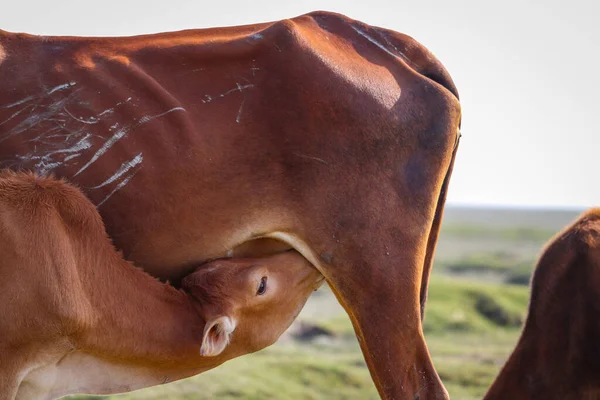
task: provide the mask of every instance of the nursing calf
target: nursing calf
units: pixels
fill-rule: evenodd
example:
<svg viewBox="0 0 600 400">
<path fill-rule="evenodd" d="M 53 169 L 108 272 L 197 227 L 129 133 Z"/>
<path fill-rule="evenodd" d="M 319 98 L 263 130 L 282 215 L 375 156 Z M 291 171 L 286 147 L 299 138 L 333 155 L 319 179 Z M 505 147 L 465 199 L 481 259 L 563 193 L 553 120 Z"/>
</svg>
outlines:
<svg viewBox="0 0 600 400">
<path fill-rule="evenodd" d="M 533 400 L 538 399 L 551 400 L 600 399 L 600 208 L 588 211 L 551 241 L 541 256 L 532 279 L 529 312 L 521 337 L 515 349 L 486 396 L 486 400 Z"/>
<path fill-rule="evenodd" d="M 182 291 L 160 282 L 123 259 L 108 239 L 102 221 L 91 202 L 76 188 L 61 181 L 21 173 L 1 172 L 0 177 L 0 394 L 0 399 L 51 399 L 74 393 L 108 394 L 133 390 L 188 377 L 215 367 L 232 358 L 261 349 L 275 342 L 294 319 L 311 293 L 322 281 L 321 275 L 297 252 L 288 252 L 258 259 L 218 260 L 203 266 L 182 280 Z"/>
</svg>

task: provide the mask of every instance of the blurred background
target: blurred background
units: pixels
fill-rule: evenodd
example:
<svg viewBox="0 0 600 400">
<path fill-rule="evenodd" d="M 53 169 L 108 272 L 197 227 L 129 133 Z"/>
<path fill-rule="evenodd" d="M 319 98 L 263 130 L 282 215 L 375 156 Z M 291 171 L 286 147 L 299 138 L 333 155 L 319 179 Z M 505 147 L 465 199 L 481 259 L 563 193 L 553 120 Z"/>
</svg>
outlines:
<svg viewBox="0 0 600 400">
<path fill-rule="evenodd" d="M 590 0 L 557 1 L 509 0 L 501 2 L 483 2 L 474 0 L 382 1 L 359 2 L 318 0 L 288 2 L 271 0 L 206 2 L 174 0 L 86 1 L 32 1 L 3 3 L 0 18 L 0 29 L 37 34 L 115 36 L 272 21 L 316 10 L 336 11 L 362 21 L 411 35 L 430 49 L 449 70 L 459 90 L 463 109 L 462 139 L 449 192 L 448 205 L 437 250 L 425 320 L 425 335 L 436 366 L 453 399 L 480 399 L 515 344 L 528 302 L 528 282 L 536 259 L 544 243 L 585 208 L 600 205 L 600 185 L 596 182 L 599 136 L 597 118 L 600 107 L 600 25 L 596 22 L 600 3 Z M 326 286 L 313 295 L 297 321 L 277 344 L 261 352 L 228 362 L 217 369 L 188 380 L 112 398 L 131 399 L 378 399 L 348 318 Z M 73 396 L 80 399 L 105 398 L 100 396 Z"/>
</svg>

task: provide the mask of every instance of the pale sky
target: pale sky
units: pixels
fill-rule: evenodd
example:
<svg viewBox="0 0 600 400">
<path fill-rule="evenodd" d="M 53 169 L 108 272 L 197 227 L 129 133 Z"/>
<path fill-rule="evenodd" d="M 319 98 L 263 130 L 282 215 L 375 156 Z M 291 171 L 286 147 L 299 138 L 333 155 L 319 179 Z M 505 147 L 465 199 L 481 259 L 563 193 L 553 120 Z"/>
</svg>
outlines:
<svg viewBox="0 0 600 400">
<path fill-rule="evenodd" d="M 572 207 L 600 206 L 599 139 L 600 101 L 600 4 L 597 0 L 543 1 L 520 0 L 488 1 L 483 0 L 339 1 L 332 0 L 310 1 L 260 0 L 253 1 L 113 0 L 88 1 L 84 0 L 4 1 L 0 15 L 0 29 L 16 32 L 56 35 L 128 35 L 195 28 L 263 22 L 296 16 L 314 10 L 336 11 L 362 21 L 408 34 L 427 46 L 448 69 L 459 89 L 463 110 L 462 139 L 450 188 L 448 203 L 515 206 Z"/>
</svg>

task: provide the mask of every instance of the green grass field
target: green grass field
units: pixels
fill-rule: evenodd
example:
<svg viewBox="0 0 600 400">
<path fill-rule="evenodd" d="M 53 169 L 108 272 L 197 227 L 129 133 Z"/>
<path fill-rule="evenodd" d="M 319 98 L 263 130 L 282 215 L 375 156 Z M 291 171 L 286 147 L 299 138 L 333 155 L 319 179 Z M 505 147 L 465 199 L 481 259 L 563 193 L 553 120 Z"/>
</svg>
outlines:
<svg viewBox="0 0 600 400">
<path fill-rule="evenodd" d="M 462 400 L 481 399 L 515 344 L 526 312 L 528 297 L 528 281 L 537 257 L 546 241 L 577 216 L 579 212 L 448 208 L 437 252 L 429 293 L 424 330 L 435 365 L 452 398 Z M 324 287 L 313 295 L 296 322 L 278 343 L 263 351 L 233 360 L 216 369 L 186 380 L 118 396 L 73 396 L 69 399 L 112 399 L 116 400 L 151 399 L 195 400 L 212 399 L 378 399 L 377 393 L 371 380 L 349 320 L 330 290 Z M 322 334 L 310 337 L 300 335 L 302 326 L 322 327 Z"/>
</svg>

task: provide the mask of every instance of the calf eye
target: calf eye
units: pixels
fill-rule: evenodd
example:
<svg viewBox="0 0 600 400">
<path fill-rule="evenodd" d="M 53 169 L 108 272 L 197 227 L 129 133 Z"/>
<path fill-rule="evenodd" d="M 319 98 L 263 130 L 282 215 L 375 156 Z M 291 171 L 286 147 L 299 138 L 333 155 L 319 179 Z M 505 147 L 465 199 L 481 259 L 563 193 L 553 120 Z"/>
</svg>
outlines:
<svg viewBox="0 0 600 400">
<path fill-rule="evenodd" d="M 267 277 L 262 277 L 259 285 L 257 291 L 257 295 L 262 295 L 266 292 L 267 286 Z"/>
</svg>

